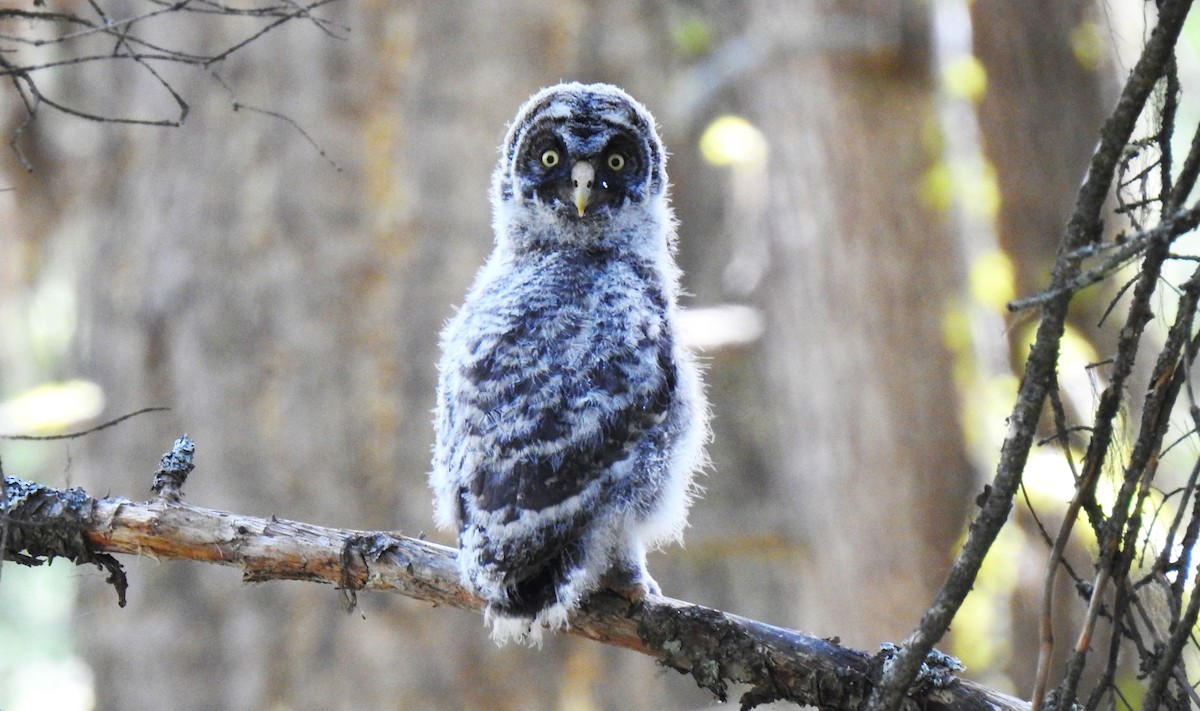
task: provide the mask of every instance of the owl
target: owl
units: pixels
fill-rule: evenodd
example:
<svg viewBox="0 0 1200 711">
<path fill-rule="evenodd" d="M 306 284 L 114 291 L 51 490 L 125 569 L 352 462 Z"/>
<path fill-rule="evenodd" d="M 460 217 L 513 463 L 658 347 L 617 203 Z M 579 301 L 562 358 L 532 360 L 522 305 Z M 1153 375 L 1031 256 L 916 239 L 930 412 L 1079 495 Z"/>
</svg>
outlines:
<svg viewBox="0 0 1200 711">
<path fill-rule="evenodd" d="M 674 260 L 675 222 L 668 202 L 665 152 L 649 111 L 622 90 L 612 85 L 567 83 L 536 92 L 519 110 L 504 139 L 491 185 L 495 246 L 456 314 L 442 332 L 431 481 L 438 525 L 458 531 L 461 583 L 486 600 L 486 619 L 498 644 L 513 639 L 539 644 L 543 630 L 565 627 L 570 612 L 592 591 L 604 586 L 634 599 L 660 590 L 646 569 L 646 551 L 681 537 L 708 433 L 707 412 L 698 367 L 675 333 L 679 272 Z"/>
</svg>

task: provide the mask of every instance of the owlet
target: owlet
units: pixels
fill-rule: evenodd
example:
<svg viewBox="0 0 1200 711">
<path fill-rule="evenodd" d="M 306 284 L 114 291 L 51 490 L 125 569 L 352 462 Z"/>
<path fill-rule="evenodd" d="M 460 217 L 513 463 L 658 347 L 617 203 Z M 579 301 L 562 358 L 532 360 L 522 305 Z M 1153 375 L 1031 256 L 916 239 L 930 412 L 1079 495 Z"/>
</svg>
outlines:
<svg viewBox="0 0 1200 711">
<path fill-rule="evenodd" d="M 459 531 L 461 583 L 485 599 L 494 640 L 540 641 L 542 629 L 557 629 L 588 594 L 602 585 L 633 597 L 660 590 L 645 568 L 646 550 L 681 537 L 707 437 L 707 409 L 696 364 L 676 336 L 679 271 L 674 261 L 675 223 L 668 201 L 664 149 L 649 111 L 623 91 L 612 85 L 568 83 L 538 91 L 520 108 L 504 140 L 491 191 L 496 246 L 441 338 L 432 484 L 438 525 Z"/>
</svg>

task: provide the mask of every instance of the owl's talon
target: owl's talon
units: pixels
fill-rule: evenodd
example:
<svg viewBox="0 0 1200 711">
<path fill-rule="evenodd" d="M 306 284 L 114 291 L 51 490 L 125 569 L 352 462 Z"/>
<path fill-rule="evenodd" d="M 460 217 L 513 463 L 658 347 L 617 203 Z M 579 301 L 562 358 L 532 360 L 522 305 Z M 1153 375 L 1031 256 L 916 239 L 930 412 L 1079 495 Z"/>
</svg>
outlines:
<svg viewBox="0 0 1200 711">
<path fill-rule="evenodd" d="M 641 602 L 649 595 L 661 596 L 661 588 L 645 571 L 635 571 L 627 569 L 613 569 L 600 578 L 600 586 L 636 603 Z"/>
</svg>

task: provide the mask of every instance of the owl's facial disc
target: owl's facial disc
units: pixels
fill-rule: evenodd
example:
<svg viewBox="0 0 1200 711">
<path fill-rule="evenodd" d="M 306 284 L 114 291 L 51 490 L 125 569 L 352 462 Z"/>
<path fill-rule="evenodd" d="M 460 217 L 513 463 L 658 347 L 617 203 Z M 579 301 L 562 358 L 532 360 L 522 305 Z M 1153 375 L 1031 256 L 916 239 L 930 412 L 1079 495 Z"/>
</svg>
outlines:
<svg viewBox="0 0 1200 711">
<path fill-rule="evenodd" d="M 524 150 L 525 179 L 522 191 L 527 199 L 533 199 L 572 219 L 585 220 L 598 219 L 629 201 L 641 201 L 646 187 L 645 161 L 635 142 L 618 130 L 590 125 L 567 124 L 531 137 Z"/>
</svg>

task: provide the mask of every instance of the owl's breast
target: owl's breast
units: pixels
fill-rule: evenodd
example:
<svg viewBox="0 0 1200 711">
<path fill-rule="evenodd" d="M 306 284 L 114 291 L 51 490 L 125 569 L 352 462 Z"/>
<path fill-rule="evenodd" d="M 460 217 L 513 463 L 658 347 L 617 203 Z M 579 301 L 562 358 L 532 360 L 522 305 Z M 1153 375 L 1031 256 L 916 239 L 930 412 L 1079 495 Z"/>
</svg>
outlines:
<svg viewBox="0 0 1200 711">
<path fill-rule="evenodd" d="M 585 264 L 551 261 L 529 269 L 514 272 L 506 283 L 494 284 L 460 312 L 465 351 L 458 365 L 466 381 L 482 386 L 496 399 L 495 406 L 504 409 L 520 407 L 527 398 L 536 398 L 535 405 L 561 405 L 580 407 L 595 399 L 628 392 L 658 368 L 657 352 L 671 342 L 665 302 L 656 283 L 634 264 Z M 542 403 L 541 398 L 557 398 L 562 402 Z"/>
<path fill-rule="evenodd" d="M 473 492 L 484 511 L 505 507 L 538 508 L 565 500 L 601 478 L 613 463 L 629 456 L 637 439 L 660 420 L 672 401 L 676 383 L 665 300 L 650 271 L 635 264 L 575 263 L 559 259 L 541 263 L 539 269 L 513 270 L 510 280 L 476 291 L 477 299 L 464 305 L 455 326 L 461 346 L 450 373 L 455 426 L 473 446 L 471 460 Z"/>
</svg>

